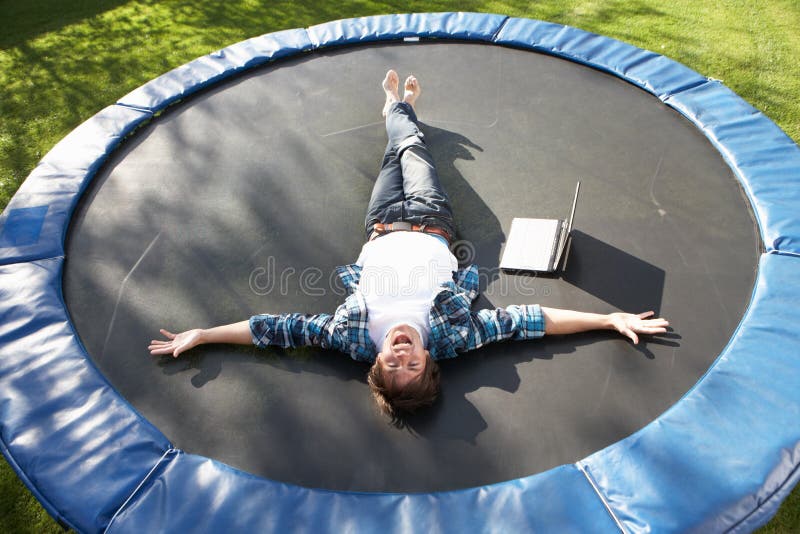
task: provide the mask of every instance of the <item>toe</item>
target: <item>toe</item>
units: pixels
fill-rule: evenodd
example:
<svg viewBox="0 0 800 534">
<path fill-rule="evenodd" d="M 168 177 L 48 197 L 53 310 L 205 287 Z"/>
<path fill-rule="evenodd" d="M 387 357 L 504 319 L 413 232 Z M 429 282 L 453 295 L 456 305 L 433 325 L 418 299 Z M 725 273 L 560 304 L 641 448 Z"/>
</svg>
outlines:
<svg viewBox="0 0 800 534">
<path fill-rule="evenodd" d="M 387 74 L 382 84 L 383 90 L 395 93 L 398 87 L 399 78 L 396 72 L 391 69 Z"/>
</svg>

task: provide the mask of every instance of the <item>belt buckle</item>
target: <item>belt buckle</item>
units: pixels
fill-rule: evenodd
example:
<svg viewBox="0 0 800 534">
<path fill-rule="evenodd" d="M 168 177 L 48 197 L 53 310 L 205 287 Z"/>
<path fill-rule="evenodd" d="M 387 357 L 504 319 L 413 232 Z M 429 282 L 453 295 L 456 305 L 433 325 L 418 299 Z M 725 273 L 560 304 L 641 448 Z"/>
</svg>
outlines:
<svg viewBox="0 0 800 534">
<path fill-rule="evenodd" d="M 405 221 L 400 221 L 391 223 L 391 231 L 412 231 L 412 223 Z"/>
</svg>

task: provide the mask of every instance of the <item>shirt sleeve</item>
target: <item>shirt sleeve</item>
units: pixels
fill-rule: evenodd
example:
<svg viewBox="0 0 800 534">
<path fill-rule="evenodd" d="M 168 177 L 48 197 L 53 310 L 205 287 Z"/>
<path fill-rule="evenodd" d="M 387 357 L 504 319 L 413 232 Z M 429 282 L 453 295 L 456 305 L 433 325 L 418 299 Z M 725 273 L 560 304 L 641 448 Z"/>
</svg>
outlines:
<svg viewBox="0 0 800 534">
<path fill-rule="evenodd" d="M 520 340 L 540 338 L 545 335 L 545 320 L 539 304 L 531 305 L 513 305 L 506 308 L 486 309 L 471 313 L 473 339 L 469 349 L 475 349 L 492 342 L 507 340 Z"/>
<path fill-rule="evenodd" d="M 340 349 L 340 338 L 334 324 L 334 316 L 327 314 L 308 315 L 300 314 L 285 314 L 277 315 L 265 314 L 251 317 L 249 323 L 253 344 L 259 347 L 276 346 L 287 348 L 302 346 L 318 346 L 323 348 Z"/>
</svg>

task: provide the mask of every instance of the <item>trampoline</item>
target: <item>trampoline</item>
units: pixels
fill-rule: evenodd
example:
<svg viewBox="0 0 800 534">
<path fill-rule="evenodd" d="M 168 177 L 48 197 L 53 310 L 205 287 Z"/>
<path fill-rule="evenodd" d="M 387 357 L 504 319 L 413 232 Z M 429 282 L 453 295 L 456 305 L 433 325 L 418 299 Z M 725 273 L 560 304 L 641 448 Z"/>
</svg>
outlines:
<svg viewBox="0 0 800 534">
<path fill-rule="evenodd" d="M 798 480 L 798 337 L 792 328 L 798 294 L 798 148 L 778 127 L 723 86 L 665 58 L 617 41 L 556 24 L 484 14 L 449 13 L 382 16 L 340 21 L 260 36 L 198 59 L 137 89 L 80 126 L 50 152 L 25 182 L 0 219 L 0 406 L 3 454 L 53 517 L 79 531 L 180 530 L 402 531 L 406 530 L 747 531 L 766 522 Z M 530 303 L 600 312 L 655 310 L 672 321 L 674 333 L 636 346 L 606 332 L 501 343 L 442 362 L 442 401 L 400 430 L 387 424 L 371 405 L 364 378 L 367 367 L 340 353 L 308 348 L 289 350 L 206 346 L 178 358 L 151 358 L 144 347 L 162 325 L 174 330 L 239 321 L 255 313 L 332 312 L 346 295 L 334 267 L 355 261 L 363 241 L 363 216 L 385 143 L 379 83 L 388 66 L 417 76 L 423 85 L 418 114 L 455 212 L 460 234 L 453 250 L 461 263 L 480 266 L 481 293 L 475 308 Z M 560 277 L 535 277 L 501 272 L 497 266 L 513 216 L 564 216 L 577 180 L 583 185 L 567 267 Z"/>
</svg>

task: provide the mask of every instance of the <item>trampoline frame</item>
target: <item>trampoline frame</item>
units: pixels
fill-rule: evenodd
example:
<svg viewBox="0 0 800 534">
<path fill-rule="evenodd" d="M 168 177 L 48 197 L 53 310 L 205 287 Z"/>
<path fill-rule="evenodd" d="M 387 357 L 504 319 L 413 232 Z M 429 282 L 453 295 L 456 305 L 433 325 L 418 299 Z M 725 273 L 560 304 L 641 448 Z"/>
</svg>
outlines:
<svg viewBox="0 0 800 534">
<path fill-rule="evenodd" d="M 491 14 L 441 13 L 376 16 L 338 21 L 263 35 L 204 56 L 147 83 L 96 114 L 59 142 L 29 175 L 0 218 L 0 448 L 15 471 L 54 518 L 77 531 L 244 529 L 259 531 L 406 531 L 422 524 L 429 531 L 688 531 L 749 531 L 767 522 L 800 478 L 800 338 L 791 326 L 800 323 L 800 217 L 800 148 L 770 120 L 721 84 L 661 55 L 568 26 Z M 648 91 L 692 121 L 723 155 L 751 201 L 765 249 L 748 309 L 725 349 L 709 370 L 676 404 L 640 431 L 573 464 L 507 482 L 456 491 L 418 494 L 358 493 L 308 489 L 252 476 L 216 461 L 180 451 L 118 395 L 92 363 L 71 324 L 61 290 L 65 237 L 74 207 L 99 168 L 125 137 L 170 105 L 195 92 L 247 70 L 281 58 L 339 45 L 418 38 L 478 41 L 542 52 L 605 71 Z"/>
</svg>

